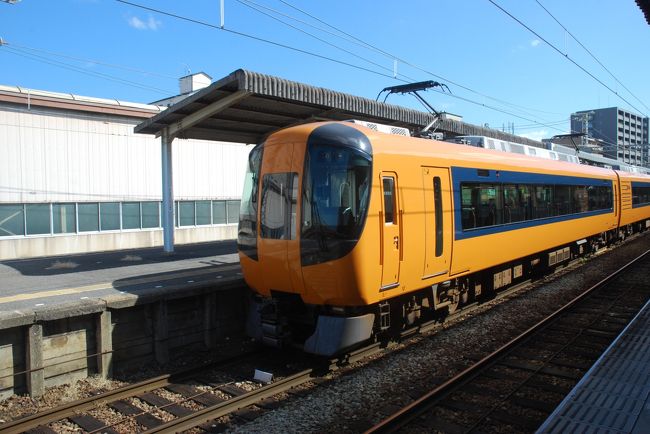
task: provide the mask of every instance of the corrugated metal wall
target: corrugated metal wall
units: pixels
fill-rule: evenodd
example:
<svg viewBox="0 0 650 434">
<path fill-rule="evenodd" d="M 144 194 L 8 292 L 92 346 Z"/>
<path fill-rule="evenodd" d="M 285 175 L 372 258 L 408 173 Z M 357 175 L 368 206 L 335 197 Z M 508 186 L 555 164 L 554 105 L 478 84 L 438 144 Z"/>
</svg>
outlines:
<svg viewBox="0 0 650 434">
<path fill-rule="evenodd" d="M 0 203 L 14 210 L 4 214 L 4 220 L 15 222 L 26 217 L 15 213 L 16 206 L 6 204 L 109 202 L 135 202 L 160 201 L 162 197 L 161 174 L 161 141 L 150 135 L 135 135 L 132 128 L 143 120 L 110 115 L 37 107 L 30 109 L 9 104 L 0 104 Z M 247 155 L 253 147 L 240 144 L 177 139 L 173 143 L 174 164 L 173 171 L 175 200 L 210 200 L 239 199 L 242 191 Z M 6 229 L 0 239 L 0 260 L 129 248 L 158 246 L 162 244 L 162 228 L 145 226 L 140 230 L 75 231 L 63 233 L 42 233 L 8 236 Z M 236 238 L 237 226 L 229 217 L 228 222 L 215 221 L 208 225 L 176 227 L 176 244 Z"/>
<path fill-rule="evenodd" d="M 135 135 L 132 128 L 140 121 L 101 115 L 80 115 L 45 109 L 31 110 L 15 110 L 0 106 L 0 203 L 8 203 L 161 200 L 161 183 L 160 140 L 148 135 Z M 174 143 L 174 193 L 177 200 L 194 199 L 239 198 L 242 190 L 246 158 L 251 147 L 239 144 L 176 139 Z"/>
</svg>

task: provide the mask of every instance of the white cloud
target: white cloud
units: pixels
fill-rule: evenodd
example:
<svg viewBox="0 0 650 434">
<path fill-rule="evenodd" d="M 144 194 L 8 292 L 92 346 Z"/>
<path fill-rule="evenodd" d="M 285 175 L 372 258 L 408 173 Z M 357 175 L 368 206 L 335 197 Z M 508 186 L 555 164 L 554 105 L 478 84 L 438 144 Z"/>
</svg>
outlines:
<svg viewBox="0 0 650 434">
<path fill-rule="evenodd" d="M 149 16 L 147 20 L 144 21 L 137 17 L 134 16 L 128 19 L 128 24 L 132 27 L 139 30 L 151 30 L 156 31 L 161 27 L 162 23 L 161 21 L 157 20 L 152 16 Z"/>
<path fill-rule="evenodd" d="M 540 45 L 541 43 L 542 42 L 538 39 L 535 39 L 531 41 L 530 44 L 531 47 L 536 47 Z"/>
</svg>

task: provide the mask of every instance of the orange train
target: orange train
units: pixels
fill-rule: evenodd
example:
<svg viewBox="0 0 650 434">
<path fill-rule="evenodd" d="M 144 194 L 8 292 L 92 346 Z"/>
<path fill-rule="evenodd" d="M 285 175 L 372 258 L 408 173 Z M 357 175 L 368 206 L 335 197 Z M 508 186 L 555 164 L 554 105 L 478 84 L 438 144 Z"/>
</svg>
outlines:
<svg viewBox="0 0 650 434">
<path fill-rule="evenodd" d="M 382 334 L 413 324 L 426 312 L 452 312 L 461 304 L 476 300 L 503 287 L 540 275 L 555 267 L 650 226 L 650 177 L 601 168 L 548 160 L 429 140 L 382 133 L 353 123 L 331 122 L 301 125 L 275 132 L 250 153 L 239 222 L 238 247 L 244 278 L 256 294 L 249 308 L 248 329 L 251 335 L 273 345 L 300 344 L 307 352 L 328 356 Z"/>
</svg>

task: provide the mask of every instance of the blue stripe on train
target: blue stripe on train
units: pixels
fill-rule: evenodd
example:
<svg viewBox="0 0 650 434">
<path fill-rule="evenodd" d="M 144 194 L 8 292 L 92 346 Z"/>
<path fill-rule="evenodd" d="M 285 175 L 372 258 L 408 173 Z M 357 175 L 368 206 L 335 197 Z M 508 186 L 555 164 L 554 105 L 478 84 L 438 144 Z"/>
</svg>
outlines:
<svg viewBox="0 0 650 434">
<path fill-rule="evenodd" d="M 613 208 L 585 212 L 498 225 L 493 226 L 462 230 L 461 199 L 461 182 L 501 183 L 506 184 L 540 184 L 599 186 L 607 186 L 612 187 L 612 181 L 608 179 L 600 179 L 572 176 L 554 175 L 497 170 L 488 170 L 473 168 L 451 167 L 454 199 L 454 211 L 455 239 L 459 240 L 539 226 L 565 221 L 580 219 L 593 216 L 613 213 Z"/>
</svg>

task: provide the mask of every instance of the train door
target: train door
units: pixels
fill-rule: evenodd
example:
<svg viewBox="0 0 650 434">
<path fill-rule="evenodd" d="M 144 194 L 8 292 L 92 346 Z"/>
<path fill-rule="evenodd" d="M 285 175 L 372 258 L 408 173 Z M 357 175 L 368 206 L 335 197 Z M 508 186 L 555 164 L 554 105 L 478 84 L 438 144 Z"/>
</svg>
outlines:
<svg viewBox="0 0 650 434">
<path fill-rule="evenodd" d="M 425 214 L 425 225 L 424 229 L 425 241 L 425 256 L 423 274 L 423 279 L 431 278 L 448 274 L 450 269 L 452 239 L 451 241 L 452 229 L 451 192 L 449 178 L 449 170 L 446 168 L 422 167 Z"/>
<path fill-rule="evenodd" d="M 382 228 L 382 250 L 381 254 L 382 262 L 382 281 L 381 290 L 387 290 L 398 286 L 399 284 L 401 241 L 401 221 L 400 204 L 398 196 L 397 175 L 393 172 L 381 172 L 382 206 L 382 212 L 380 216 Z"/>
</svg>

